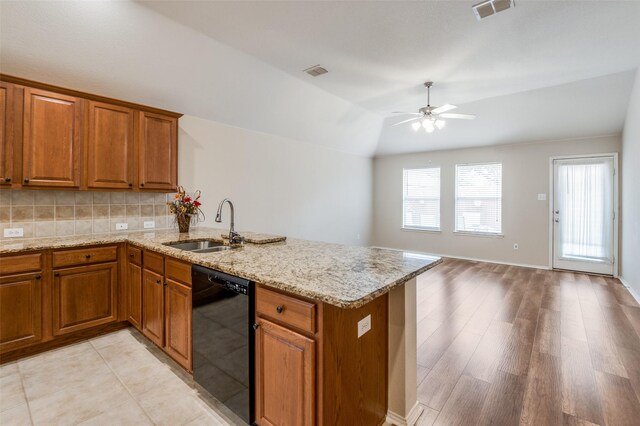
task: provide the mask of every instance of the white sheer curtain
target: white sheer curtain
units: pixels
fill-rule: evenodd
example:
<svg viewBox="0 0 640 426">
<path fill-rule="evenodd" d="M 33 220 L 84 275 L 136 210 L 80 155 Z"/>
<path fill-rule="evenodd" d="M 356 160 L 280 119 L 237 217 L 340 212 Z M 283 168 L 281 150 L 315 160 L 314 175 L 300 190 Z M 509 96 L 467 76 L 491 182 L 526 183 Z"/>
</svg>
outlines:
<svg viewBox="0 0 640 426">
<path fill-rule="evenodd" d="M 559 197 L 559 229 L 561 237 L 560 252 L 560 258 L 613 262 L 612 243 L 613 187 L 612 183 L 614 166 L 612 158 L 586 158 L 583 159 L 560 160 L 557 169 L 557 180 Z"/>
</svg>

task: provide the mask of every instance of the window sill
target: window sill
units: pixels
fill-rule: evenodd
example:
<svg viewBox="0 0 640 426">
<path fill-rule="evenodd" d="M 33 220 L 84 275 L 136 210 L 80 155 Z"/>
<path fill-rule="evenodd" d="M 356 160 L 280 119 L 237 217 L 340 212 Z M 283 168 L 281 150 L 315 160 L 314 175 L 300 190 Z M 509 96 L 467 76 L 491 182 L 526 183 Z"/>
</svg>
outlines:
<svg viewBox="0 0 640 426">
<path fill-rule="evenodd" d="M 504 238 L 504 234 L 502 233 L 485 233 L 481 232 L 463 231 L 454 231 L 454 235 L 461 236 L 472 236 L 476 237 L 495 238 Z"/>
<path fill-rule="evenodd" d="M 438 234 L 442 232 L 441 229 L 433 228 L 421 228 L 405 227 L 401 227 L 401 231 L 416 232 L 437 233 L 439 233 Z"/>
</svg>

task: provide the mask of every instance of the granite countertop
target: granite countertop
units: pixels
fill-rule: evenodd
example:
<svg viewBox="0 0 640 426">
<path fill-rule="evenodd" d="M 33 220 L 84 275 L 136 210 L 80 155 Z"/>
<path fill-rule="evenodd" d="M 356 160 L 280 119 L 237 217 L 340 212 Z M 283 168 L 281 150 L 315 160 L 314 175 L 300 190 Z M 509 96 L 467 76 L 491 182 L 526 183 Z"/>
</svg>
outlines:
<svg viewBox="0 0 640 426">
<path fill-rule="evenodd" d="M 442 262 L 440 258 L 406 251 L 354 246 L 295 239 L 265 244 L 248 244 L 231 250 L 207 253 L 194 253 L 162 245 L 167 242 L 212 239 L 222 242 L 225 230 L 210 228 L 196 228 L 187 234 L 180 234 L 175 230 L 157 230 L 149 232 L 112 233 L 80 236 L 0 241 L 0 254 L 16 253 L 21 251 L 66 248 L 90 245 L 124 242 L 203 266 L 258 282 L 262 284 L 343 308 L 357 308 Z M 266 235 L 244 232 L 243 236 L 250 239 L 252 235 L 260 236 L 261 241 Z"/>
</svg>

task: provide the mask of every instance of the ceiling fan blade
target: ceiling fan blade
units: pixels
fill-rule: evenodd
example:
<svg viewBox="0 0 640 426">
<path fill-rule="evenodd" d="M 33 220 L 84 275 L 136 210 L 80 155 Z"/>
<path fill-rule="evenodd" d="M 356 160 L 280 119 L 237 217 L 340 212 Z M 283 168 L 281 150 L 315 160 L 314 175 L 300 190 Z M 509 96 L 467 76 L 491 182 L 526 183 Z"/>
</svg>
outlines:
<svg viewBox="0 0 640 426">
<path fill-rule="evenodd" d="M 409 115 L 423 115 L 420 113 L 403 112 L 393 112 L 391 114 Z"/>
<path fill-rule="evenodd" d="M 440 114 L 457 108 L 455 105 L 447 104 L 444 105 L 439 107 L 432 110 L 431 112 L 434 114 Z"/>
<path fill-rule="evenodd" d="M 475 115 L 465 114 L 445 113 L 443 114 L 439 114 L 439 117 L 443 118 L 460 119 L 472 120 L 476 118 L 476 116 Z"/>
<path fill-rule="evenodd" d="M 421 119 L 423 117 L 415 117 L 393 124 L 392 127 L 394 126 L 398 126 L 398 125 L 413 121 Z"/>
</svg>

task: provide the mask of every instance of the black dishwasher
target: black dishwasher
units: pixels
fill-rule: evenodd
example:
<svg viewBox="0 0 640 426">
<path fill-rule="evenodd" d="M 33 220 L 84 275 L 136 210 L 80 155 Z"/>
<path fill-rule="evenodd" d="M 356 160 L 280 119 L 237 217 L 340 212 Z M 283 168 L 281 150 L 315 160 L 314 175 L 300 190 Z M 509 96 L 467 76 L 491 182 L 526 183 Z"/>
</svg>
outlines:
<svg viewBox="0 0 640 426">
<path fill-rule="evenodd" d="M 195 382 L 247 423 L 254 424 L 254 340 L 253 336 L 254 312 L 254 283 L 247 280 L 194 264 L 192 268 L 193 346 L 193 373 Z"/>
</svg>

